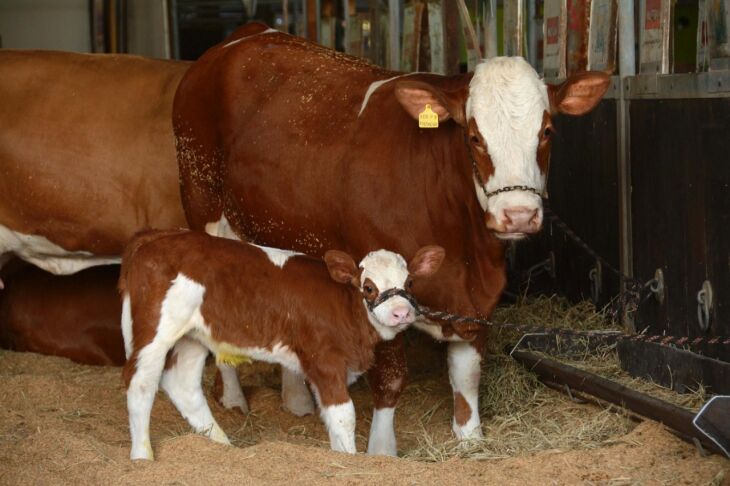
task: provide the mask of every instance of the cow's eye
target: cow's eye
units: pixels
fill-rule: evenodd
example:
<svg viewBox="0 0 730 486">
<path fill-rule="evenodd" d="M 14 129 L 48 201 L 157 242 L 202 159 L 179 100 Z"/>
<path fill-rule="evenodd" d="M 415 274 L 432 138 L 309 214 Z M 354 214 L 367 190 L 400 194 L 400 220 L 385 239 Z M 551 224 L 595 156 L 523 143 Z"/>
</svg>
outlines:
<svg viewBox="0 0 730 486">
<path fill-rule="evenodd" d="M 409 279 L 406 284 L 406 285 L 408 289 L 412 289 L 413 285 L 413 280 L 411 280 Z"/>
<path fill-rule="evenodd" d="M 470 138 L 471 143 L 475 145 L 478 145 L 480 141 L 478 137 L 473 135 Z"/>
<path fill-rule="evenodd" d="M 551 126 L 550 128 L 549 126 L 545 128 L 543 132 L 543 138 L 548 138 L 553 134 L 553 130 Z"/>
<path fill-rule="evenodd" d="M 364 285 L 364 289 L 367 294 L 372 294 L 373 290 L 374 289 L 370 286 L 366 285 L 365 287 Z"/>
</svg>

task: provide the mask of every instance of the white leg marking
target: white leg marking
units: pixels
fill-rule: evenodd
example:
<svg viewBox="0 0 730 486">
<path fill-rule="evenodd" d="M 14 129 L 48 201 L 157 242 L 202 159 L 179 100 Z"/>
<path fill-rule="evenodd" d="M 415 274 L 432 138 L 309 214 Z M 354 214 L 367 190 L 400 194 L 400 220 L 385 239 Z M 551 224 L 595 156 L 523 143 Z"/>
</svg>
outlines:
<svg viewBox="0 0 730 486">
<path fill-rule="evenodd" d="M 206 288 L 179 273 L 162 302 L 159 322 L 154 339 L 137 353 L 136 368 L 127 391 L 127 399 L 132 447 L 130 457 L 134 459 L 154 459 L 149 436 L 150 413 L 164 366 L 166 354 L 191 327 L 194 319 L 203 320 L 199 310 Z"/>
<path fill-rule="evenodd" d="M 173 347 L 173 352 L 176 357 L 175 363 L 170 369 L 163 371 L 161 384 L 175 406 L 186 419 L 196 432 L 204 434 L 216 442 L 229 445 L 229 440 L 212 415 L 201 386 L 202 374 L 208 350 L 198 342 L 188 338 L 183 338 Z"/>
<path fill-rule="evenodd" d="M 225 364 L 221 364 L 217 366 L 221 375 L 223 388 L 223 393 L 220 400 L 222 405 L 227 409 L 232 409 L 236 407 L 240 408 L 241 412 L 248 413 L 249 409 L 248 405 L 240 384 L 238 372 L 236 368 Z"/>
<path fill-rule="evenodd" d="M 303 375 L 295 372 L 286 367 L 282 366 L 282 393 L 283 407 L 291 413 L 297 416 L 303 416 L 313 414 L 315 409 L 312 397 Z"/>
<path fill-rule="evenodd" d="M 450 381 L 454 394 L 460 393 L 470 408 L 471 413 L 467 421 L 461 426 L 454 417 L 452 424 L 452 430 L 458 439 L 482 439 L 482 434 L 478 409 L 478 388 L 479 390 L 481 355 L 468 343 L 448 343 L 448 364 Z"/>
<path fill-rule="evenodd" d="M 342 404 L 329 406 L 321 407 L 321 416 L 328 430 L 332 450 L 356 454 L 355 439 L 355 429 L 356 417 L 353 403 L 351 400 Z"/>
<path fill-rule="evenodd" d="M 369 435 L 368 454 L 373 455 L 380 455 L 397 456 L 397 450 L 396 439 L 394 429 L 394 414 L 395 408 L 383 408 L 381 409 L 374 409 L 373 417 Z"/>
<path fill-rule="evenodd" d="M 129 294 L 125 294 L 123 298 L 123 302 L 121 320 L 121 327 L 124 341 L 125 351 L 125 355 L 128 360 L 133 350 L 132 320 L 131 311 L 131 304 Z"/>
<path fill-rule="evenodd" d="M 132 460 L 141 459 L 154 460 L 149 434 L 149 426 L 151 410 L 158 387 L 166 356 L 170 346 L 157 336 L 153 341 L 142 349 L 138 355 L 135 372 L 130 382 L 127 392 L 127 404 L 129 415 L 129 422 L 132 446 L 130 456 Z"/>
</svg>

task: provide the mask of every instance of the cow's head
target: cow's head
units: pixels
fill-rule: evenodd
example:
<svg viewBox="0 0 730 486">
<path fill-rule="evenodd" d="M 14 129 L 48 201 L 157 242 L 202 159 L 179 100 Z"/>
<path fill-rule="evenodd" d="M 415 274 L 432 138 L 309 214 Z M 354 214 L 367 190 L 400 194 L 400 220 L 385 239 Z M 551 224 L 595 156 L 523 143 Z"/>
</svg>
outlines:
<svg viewBox="0 0 730 486">
<path fill-rule="evenodd" d="M 443 122 L 451 118 L 464 128 L 466 143 L 472 159 L 474 182 L 479 202 L 486 214 L 486 225 L 499 237 L 505 239 L 518 239 L 537 231 L 542 227 L 543 212 L 541 195 L 545 193 L 551 148 L 552 116 L 559 114 L 583 115 L 595 107 L 609 86 L 609 78 L 605 73 L 591 72 L 574 75 L 559 85 L 546 85 L 531 66 L 521 57 L 499 57 L 483 61 L 477 66 L 469 84 L 456 89 L 444 89 L 428 82 L 413 80 L 404 80 L 397 83 L 395 93 L 398 100 L 410 115 L 417 119 L 427 103 Z"/>
<path fill-rule="evenodd" d="M 391 339 L 415 320 L 416 312 L 411 302 L 402 295 L 410 292 L 414 278 L 422 278 L 431 276 L 438 270 L 445 257 L 444 248 L 437 246 L 427 246 L 420 249 L 408 264 L 401 255 L 390 251 L 380 250 L 372 252 L 365 256 L 358 267 L 350 255 L 340 251 L 331 250 L 325 253 L 324 259 L 331 277 L 338 282 L 351 285 L 360 290 L 372 324 L 383 339 Z"/>
</svg>

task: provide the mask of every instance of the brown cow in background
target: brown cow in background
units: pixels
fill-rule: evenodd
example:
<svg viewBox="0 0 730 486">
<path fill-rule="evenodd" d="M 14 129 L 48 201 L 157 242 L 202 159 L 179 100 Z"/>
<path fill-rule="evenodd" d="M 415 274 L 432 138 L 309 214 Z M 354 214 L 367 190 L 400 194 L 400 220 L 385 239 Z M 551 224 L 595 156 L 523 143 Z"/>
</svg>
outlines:
<svg viewBox="0 0 730 486">
<path fill-rule="evenodd" d="M 171 228 L 186 226 L 179 195 L 178 176 L 170 117 L 174 90 L 190 63 L 147 59 L 125 55 L 98 55 L 45 51 L 0 50 L 0 267 L 14 255 L 55 274 L 69 274 L 91 266 L 119 262 L 123 248 L 135 232 L 146 227 Z"/>
<path fill-rule="evenodd" d="M 119 275 L 119 265 L 90 268 L 69 276 L 57 276 L 15 260 L 9 264 L 0 275 L 5 279 L 6 288 L 0 294 L 0 347 L 16 351 L 26 351 L 68 358 L 78 363 L 94 365 L 121 366 L 125 361 L 124 348 L 120 324 L 121 302 L 116 288 Z"/>
</svg>

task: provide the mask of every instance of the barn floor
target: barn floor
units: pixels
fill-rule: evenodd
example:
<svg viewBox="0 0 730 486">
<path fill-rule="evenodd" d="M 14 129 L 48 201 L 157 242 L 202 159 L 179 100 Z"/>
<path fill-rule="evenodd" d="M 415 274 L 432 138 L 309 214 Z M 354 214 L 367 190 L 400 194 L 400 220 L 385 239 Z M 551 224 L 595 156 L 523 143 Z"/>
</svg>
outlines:
<svg viewBox="0 0 730 486">
<path fill-rule="evenodd" d="M 482 443 L 460 448 L 450 437 L 451 400 L 442 349 L 414 333 L 406 338 L 418 341 L 418 355 L 408 356 L 412 372 L 409 385 L 396 414 L 396 429 L 402 458 L 351 456 L 329 451 L 326 431 L 317 417 L 296 418 L 280 410 L 278 369 L 261 363 L 239 370 L 252 412 L 246 416 L 211 403 L 212 411 L 236 447 L 224 447 L 189 432 L 188 426 L 164 395 L 159 393 L 153 410 L 151 432 L 156 458 L 155 463 L 133 463 L 128 459 L 129 443 L 125 397 L 119 369 L 78 365 L 64 359 L 0 350 L 0 484 L 131 484 L 274 483 L 485 484 L 672 484 L 730 485 L 730 461 L 717 456 L 701 457 L 694 447 L 681 441 L 654 422 L 637 423 L 621 413 L 591 405 L 572 403 L 566 396 L 543 387 L 504 355 L 490 355 L 484 366 L 482 412 L 486 438 Z M 358 414 L 358 450 L 365 451 L 372 404 L 367 386 L 362 380 L 350 388 Z M 206 391 L 212 388 L 214 367 L 206 369 Z"/>
</svg>

